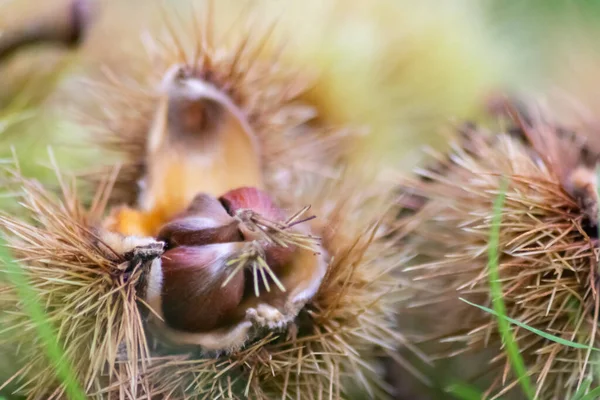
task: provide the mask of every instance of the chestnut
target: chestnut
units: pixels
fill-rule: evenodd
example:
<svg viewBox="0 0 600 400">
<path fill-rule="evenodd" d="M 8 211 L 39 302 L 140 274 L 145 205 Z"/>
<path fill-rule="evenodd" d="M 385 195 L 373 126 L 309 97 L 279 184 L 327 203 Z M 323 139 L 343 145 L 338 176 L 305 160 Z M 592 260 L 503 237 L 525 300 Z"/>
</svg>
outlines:
<svg viewBox="0 0 600 400">
<path fill-rule="evenodd" d="M 231 278 L 231 272 L 226 266 L 228 258 L 242 249 L 243 243 L 239 242 L 229 243 L 210 244 L 203 246 L 180 246 L 165 252 L 161 259 L 162 276 L 161 305 L 165 322 L 172 328 L 187 332 L 206 332 L 232 322 L 231 318 L 242 299 L 245 281 L 243 271 L 238 272 Z M 222 285 L 227 278 L 229 284 Z"/>
<path fill-rule="evenodd" d="M 186 211 L 161 227 L 158 236 L 158 240 L 164 241 L 169 248 L 183 245 L 187 246 L 196 245 L 203 245 L 217 243 L 238 242 L 244 240 L 238 226 L 239 222 L 230 216 L 218 199 L 207 194 L 199 194 L 194 199 Z"/>
<path fill-rule="evenodd" d="M 271 197 L 267 193 L 256 188 L 248 187 L 242 187 L 228 192 L 221 196 L 220 199 L 229 214 L 236 217 L 240 220 L 240 229 L 245 240 L 249 241 L 256 240 L 265 240 L 265 236 L 262 229 L 269 229 L 269 226 L 276 226 L 278 223 L 277 229 L 286 229 L 283 225 L 286 219 L 286 217 L 282 209 L 276 206 Z M 275 271 L 289 262 L 295 250 L 295 246 L 290 244 L 284 245 L 280 243 L 268 242 L 264 244 L 264 250 L 267 264 Z"/>
<path fill-rule="evenodd" d="M 153 265 L 149 303 L 160 312 L 167 326 L 180 332 L 197 333 L 207 332 L 236 323 L 245 314 L 239 308 L 246 295 L 253 291 L 256 297 L 260 296 L 259 285 L 263 285 L 267 291 L 271 291 L 270 284 L 277 286 L 281 292 L 287 291 L 277 276 L 290 262 L 297 248 L 296 244 L 311 236 L 291 231 L 299 213 L 286 221 L 284 212 L 278 207 L 267 193 L 252 187 L 243 187 L 225 193 L 218 199 L 208 194 L 198 194 L 187 209 L 161 228 L 157 238 L 165 242 L 167 250 L 158 263 Z"/>
</svg>

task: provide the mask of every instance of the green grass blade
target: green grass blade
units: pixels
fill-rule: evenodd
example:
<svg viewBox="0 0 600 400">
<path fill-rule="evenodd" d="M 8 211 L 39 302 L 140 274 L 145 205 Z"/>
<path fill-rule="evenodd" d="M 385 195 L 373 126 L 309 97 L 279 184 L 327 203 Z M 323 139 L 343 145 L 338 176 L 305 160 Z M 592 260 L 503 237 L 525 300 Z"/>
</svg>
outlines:
<svg viewBox="0 0 600 400">
<path fill-rule="evenodd" d="M 597 387 L 595 388 L 579 399 L 582 400 L 598 400 L 596 399 L 600 398 L 600 387 Z"/>
<path fill-rule="evenodd" d="M 37 299 L 36 292 L 29 284 L 27 278 L 22 269 L 12 258 L 9 253 L 4 241 L 0 237 L 0 261 L 5 264 L 7 277 L 14 287 L 17 292 L 30 319 L 35 325 L 38 335 L 44 346 L 48 358 L 54 367 L 58 378 L 62 381 L 69 399 L 78 400 L 85 400 L 86 396 L 80 387 L 76 379 L 71 366 L 64 356 L 53 327 L 46 317 L 43 307 Z"/>
<path fill-rule="evenodd" d="M 540 330 L 527 325 L 519 321 L 509 317 L 505 315 L 500 315 L 495 311 L 486 307 L 473 303 L 463 298 L 459 299 L 468 304 L 476 307 L 501 319 L 502 319 L 508 323 L 511 323 L 520 327 L 528 330 L 532 332 L 549 340 L 553 341 L 562 345 L 571 347 L 579 349 L 584 349 L 586 350 L 590 348 L 589 345 L 585 344 L 578 343 L 564 339 Z M 600 351 L 599 348 L 592 347 L 592 350 L 596 351 Z"/>
<path fill-rule="evenodd" d="M 450 394 L 457 399 L 462 400 L 479 400 L 483 398 L 483 393 L 476 388 L 470 385 L 463 382 L 457 382 L 447 387 L 445 391 Z"/>
<path fill-rule="evenodd" d="M 499 274 L 499 242 L 501 221 L 506 192 L 508 188 L 508 180 L 503 180 L 500 188 L 500 192 L 494 202 L 493 209 L 492 225 L 488 245 L 488 264 L 490 289 L 492 300 L 492 305 L 498 320 L 498 329 L 504 343 L 507 355 L 516 376 L 524 392 L 529 399 L 533 399 L 535 395 L 534 390 L 526 370 L 524 361 L 519 350 L 506 315 L 506 308 L 503 299 L 503 294 Z"/>
<path fill-rule="evenodd" d="M 19 123 L 27 120 L 33 117 L 37 112 L 33 109 L 9 113 L 4 113 L 0 112 L 0 135 L 7 131 L 11 127 Z"/>
<path fill-rule="evenodd" d="M 583 381 L 581 385 L 577 391 L 570 400 L 581 400 L 589 389 L 591 385 L 593 379 L 588 377 Z"/>
</svg>

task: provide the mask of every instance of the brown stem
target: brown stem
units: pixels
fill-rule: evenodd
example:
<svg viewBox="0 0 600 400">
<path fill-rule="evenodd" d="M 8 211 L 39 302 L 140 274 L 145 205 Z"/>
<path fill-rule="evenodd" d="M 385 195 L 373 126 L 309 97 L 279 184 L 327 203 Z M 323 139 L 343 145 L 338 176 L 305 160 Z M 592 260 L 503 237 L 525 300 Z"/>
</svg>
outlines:
<svg viewBox="0 0 600 400">
<path fill-rule="evenodd" d="M 80 43 L 89 24 L 90 4 L 90 0 L 73 0 L 68 9 L 38 20 L 31 23 L 22 28 L 0 33 L 0 60 L 5 59 L 15 52 L 29 45 L 45 43 L 53 43 L 68 46 L 75 46 Z"/>
</svg>

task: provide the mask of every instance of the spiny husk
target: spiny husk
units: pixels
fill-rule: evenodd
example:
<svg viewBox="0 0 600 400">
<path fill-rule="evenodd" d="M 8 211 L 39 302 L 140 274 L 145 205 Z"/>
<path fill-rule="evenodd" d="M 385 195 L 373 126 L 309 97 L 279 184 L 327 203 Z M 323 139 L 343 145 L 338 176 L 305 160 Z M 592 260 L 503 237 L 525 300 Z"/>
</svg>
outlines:
<svg viewBox="0 0 600 400">
<path fill-rule="evenodd" d="M 488 262 L 488 249 L 494 201 L 499 194 L 502 180 L 509 180 L 503 209 L 498 250 L 500 254 L 499 269 L 507 315 L 531 327 L 571 341 L 597 347 L 599 341 L 595 322 L 598 317 L 598 299 L 595 288 L 597 260 L 595 222 L 587 216 L 579 201 L 569 194 L 566 180 L 582 155 L 582 146 L 555 126 L 537 117 L 528 122 L 515 115 L 518 137 L 503 133 L 494 135 L 474 127 L 467 128 L 463 142 L 454 144 L 449 155 L 435 154 L 437 167 L 419 171 L 420 178 L 406 181 L 404 189 L 417 200 L 418 211 L 405 219 L 403 243 L 419 255 L 418 262 L 407 269 L 417 289 L 407 312 L 418 314 L 421 324 L 416 332 L 438 358 L 446 358 L 465 353 L 489 356 L 489 364 L 462 378 L 479 379 L 487 374 L 493 382 L 486 393 L 488 397 L 505 396 L 517 383 L 499 337 L 497 317 L 463 303 L 460 298 L 491 308 Z M 589 349 L 578 349 L 554 342 L 530 331 L 513 325 L 514 335 L 539 399 L 569 399 L 585 377 L 593 375 L 595 361 Z M 461 358 L 461 366 L 469 360 Z M 470 368 L 464 366 L 458 374 Z"/>
<path fill-rule="evenodd" d="M 129 279 L 124 287 L 111 279 L 85 287 L 98 298 L 107 290 L 118 298 L 125 295 L 129 313 L 114 314 L 112 309 L 101 309 L 94 303 L 94 321 L 117 324 L 109 337 L 111 345 L 92 353 L 83 349 L 106 330 L 72 322 L 70 331 L 75 335 L 79 325 L 89 330 L 78 339 L 81 346 L 71 346 L 70 336 L 63 338 L 65 348 L 91 358 L 96 369 L 84 368 L 93 384 L 83 383 L 90 394 L 97 393 L 98 397 L 118 394 L 126 398 L 228 398 L 317 397 L 346 398 L 362 393 L 373 398 L 382 398 L 389 389 L 383 381 L 379 357 L 392 357 L 403 340 L 396 327 L 395 317 L 401 286 L 392 272 L 401 264 L 403 255 L 388 245 L 385 224 L 390 203 L 389 189 L 377 183 L 370 184 L 350 173 L 343 177 L 345 144 L 352 131 L 323 127 L 313 120 L 315 109 L 293 101 L 304 88 L 304 79 L 285 74 L 274 58 L 264 63 L 258 59 L 268 35 L 254 36 L 248 33 L 228 51 L 217 51 L 210 39 L 210 27 L 205 33 L 195 31 L 196 48 L 187 53 L 172 31 L 167 48 L 176 49 L 175 53 L 161 56 L 165 67 L 155 62 L 148 74 L 148 82 L 135 84 L 136 91 L 119 79 L 114 92 L 101 85 L 96 89 L 108 118 L 100 122 L 99 142 L 103 147 L 121 152 L 124 164 L 120 171 L 100 174 L 100 182 L 114 182 L 116 190 L 98 198 L 101 204 L 136 203 L 138 182 L 146 170 L 146 140 L 157 102 L 156 86 L 172 63 L 186 63 L 225 93 L 242 109 L 259 139 L 264 177 L 269 193 L 288 209 L 297 210 L 309 204 L 318 219 L 309 222 L 319 227 L 324 247 L 331 258 L 318 291 L 306 304 L 292 323 L 281 328 L 263 332 L 240 349 L 224 353 L 204 352 L 196 348 L 166 348 L 157 335 L 144 339 L 140 314 L 134 303 L 140 296 Z M 54 256 L 45 258 L 47 268 L 37 272 L 40 279 L 57 274 L 65 279 L 40 284 L 45 303 L 53 305 L 52 312 L 64 315 L 80 302 L 65 285 L 78 285 L 81 275 L 73 273 L 81 265 L 62 261 L 62 246 L 69 246 L 71 224 L 93 231 L 100 222 L 95 218 L 77 219 L 89 212 L 98 218 L 101 213 L 95 205 L 88 211 L 73 199 L 70 191 L 65 203 L 78 211 L 71 216 L 67 211 L 60 214 L 64 223 L 59 226 L 24 224 L 22 230 L 65 236 L 63 240 L 46 244 Z M 117 364 L 127 371 L 120 381 L 101 378 L 99 365 L 109 369 Z M 35 394 L 48 394 L 51 386 L 32 379 L 27 382 L 26 389 Z M 124 359 L 116 360 L 113 352 L 122 342 L 131 348 Z M 48 208 L 31 209 L 33 218 L 46 222 Z M 51 296 L 61 295 L 62 303 L 47 303 L 45 296 Z M 90 244 L 91 236 L 79 235 L 76 243 Z M 19 243 L 19 230 L 11 229 L 15 242 Z M 43 195 L 41 191 L 30 196 L 34 202 Z M 96 268 L 82 256 L 86 268 Z M 113 265 L 104 260 L 98 260 L 98 266 Z M 27 248 L 17 247 L 28 258 Z M 139 278 L 143 280 L 145 269 L 141 268 Z M 136 332 L 134 339 L 125 332 Z M 7 219 L 12 225 L 20 222 Z"/>
<path fill-rule="evenodd" d="M 271 22 L 278 21 L 273 36 L 287 38 L 282 58 L 303 70 L 317 70 L 318 76 L 306 98 L 319 110 L 321 118 L 332 124 L 352 124 L 368 127 L 369 132 L 356 149 L 361 156 L 360 164 L 374 154 L 395 166 L 400 163 L 404 169 L 411 168 L 417 160 L 416 146 L 425 142 L 441 144 L 441 138 L 435 134 L 438 125 L 450 115 L 460 118 L 470 118 L 478 111 L 481 97 L 507 79 L 505 64 L 514 58 L 510 48 L 490 35 L 485 6 L 474 0 L 461 0 L 449 5 L 427 0 L 422 2 L 377 0 L 366 2 L 358 0 L 336 0 L 325 2 L 318 0 L 286 0 L 274 2 L 269 0 L 240 1 L 236 0 L 213 1 L 218 19 L 214 25 L 220 33 L 241 33 L 246 29 L 245 20 L 252 18 L 256 23 L 255 32 L 264 31 Z M 139 43 L 139 32 L 143 29 L 154 30 L 161 22 L 157 15 L 155 3 L 140 8 L 133 2 L 104 2 L 102 6 L 102 16 L 86 41 L 82 53 L 82 67 L 92 71 L 99 65 L 108 65 L 116 70 L 133 69 L 135 74 L 144 52 Z M 173 0 L 165 3 L 169 14 L 188 16 L 194 7 L 199 11 L 205 8 L 208 0 Z M 72 96 L 79 97 L 80 90 L 71 84 Z M 135 14 L 135 21 L 128 17 Z"/>
<path fill-rule="evenodd" d="M 139 74 L 144 77 L 137 82 L 109 71 L 106 83 L 93 84 L 90 93 L 97 98 L 95 104 L 85 115 L 84 120 L 95 130 L 101 146 L 115 154 L 123 164 L 112 195 L 115 200 L 133 202 L 139 192 L 131 185 L 140 179 L 145 172 L 147 137 L 158 105 L 160 81 L 174 64 L 187 65 L 225 94 L 242 110 L 258 139 L 267 187 L 276 193 L 290 191 L 300 193 L 315 182 L 313 176 L 339 177 L 339 171 L 334 167 L 351 144 L 349 138 L 356 137 L 358 131 L 324 126 L 316 122 L 317 109 L 298 99 L 310 86 L 310 73 L 294 70 L 279 61 L 283 47 L 278 47 L 272 38 L 273 28 L 262 28 L 257 24 L 246 24 L 246 29 L 233 28 L 228 37 L 214 38 L 218 31 L 213 25 L 215 17 L 210 9 L 203 16 L 187 20 L 165 18 L 166 32 L 162 37 L 145 40 L 151 60 L 141 66 Z"/>
<path fill-rule="evenodd" d="M 146 270 L 138 265 L 131 275 L 124 273 L 127 262 L 101 243 L 94 231 L 106 197 L 101 195 L 89 210 L 81 205 L 71 188 L 64 187 L 66 197 L 62 201 L 32 181 L 21 180 L 25 205 L 31 220 L 25 221 L 3 216 L 1 221 L 10 245 L 59 333 L 59 339 L 82 385 L 90 396 L 96 398 L 159 398 L 167 395 L 171 398 L 287 398 L 291 397 L 316 398 L 323 394 L 333 398 L 348 398 L 364 392 L 371 397 L 382 398 L 389 389 L 383 381 L 380 358 L 392 356 L 403 340 L 394 323 L 402 286 L 391 274 L 403 260 L 384 239 L 386 231 L 374 218 L 378 213 L 365 205 L 382 205 L 381 193 L 333 186 L 323 187 L 297 200 L 301 202 L 313 200 L 313 208 L 329 227 L 323 239 L 333 258 L 320 289 L 292 324 L 279 331 L 267 332 L 242 349 L 229 354 L 203 354 L 193 349 L 180 349 L 177 356 L 146 339 L 136 286 Z M 54 369 L 47 364 L 33 325 L 20 305 L 20 300 L 12 292 L 4 292 L 2 305 L 12 311 L 3 316 L 4 336 L 23 349 L 18 355 L 25 366 L 15 378 L 21 384 L 17 392 L 27 394 L 29 398 L 63 398 L 64 388 L 56 386 Z"/>
<path fill-rule="evenodd" d="M 143 391 L 136 386 L 140 373 L 145 369 L 149 353 L 146 342 L 140 310 L 137 303 L 136 288 L 146 265 L 130 265 L 126 257 L 105 244 L 95 228 L 104 211 L 111 184 L 101 186 L 92 204 L 85 208 L 79 201 L 74 184 L 61 181 L 62 195 L 58 196 L 43 188 L 38 182 L 22 178 L 17 171 L 12 171 L 11 187 L 19 188 L 24 217 L 19 219 L 8 215 L 0 215 L 0 224 L 8 246 L 38 297 L 55 329 L 66 360 L 71 363 L 81 385 L 91 397 L 102 397 L 101 391 L 113 391 L 116 395 L 137 398 Z M 2 342 L 15 347 L 22 367 L 12 379 L 15 391 L 31 398 L 65 398 L 65 388 L 56 384 L 56 370 L 47 361 L 45 352 L 36 330 L 36 323 L 30 319 L 23 302 L 11 286 L 2 291 L 2 308 L 9 311 L 3 314 L 0 321 Z M 9 272 L 6 265 L 2 265 L 3 272 Z"/>
<path fill-rule="evenodd" d="M 390 274 L 402 261 L 402 255 L 394 254 L 384 238 L 385 230 L 365 216 L 373 213 L 364 209 L 365 204 L 355 201 L 363 197 L 354 191 L 351 202 L 345 202 L 328 190 L 341 190 L 336 187 L 316 191 L 310 195 L 315 213 L 330 225 L 323 243 L 332 253 L 333 259 L 317 294 L 304 308 L 293 323 L 282 330 L 266 333 L 239 351 L 217 357 L 192 355 L 167 359 L 149 371 L 151 382 L 157 382 L 157 394 L 169 393 L 176 398 L 249 398 L 258 399 L 281 398 L 355 398 L 361 394 L 374 398 L 383 398 L 389 389 L 382 378 L 384 374 L 379 359 L 386 357 L 395 357 L 395 349 L 404 340 L 394 323 L 395 307 L 401 296 L 401 284 Z M 348 196 L 352 192 L 342 190 Z"/>
</svg>

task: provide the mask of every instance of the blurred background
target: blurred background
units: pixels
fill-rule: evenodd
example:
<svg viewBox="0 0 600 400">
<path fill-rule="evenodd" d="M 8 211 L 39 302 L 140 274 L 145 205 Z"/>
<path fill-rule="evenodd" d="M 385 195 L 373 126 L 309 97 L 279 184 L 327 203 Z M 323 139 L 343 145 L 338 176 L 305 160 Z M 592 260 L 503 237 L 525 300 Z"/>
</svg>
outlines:
<svg viewBox="0 0 600 400">
<path fill-rule="evenodd" d="M 405 170 L 419 163 L 421 145 L 444 146 L 444 128 L 464 119 L 479 120 L 490 96 L 504 92 L 551 98 L 558 93 L 566 93 L 587 105 L 593 113 L 598 101 L 595 95 L 600 84 L 596 68 L 600 60 L 596 38 L 600 5 L 594 1 L 542 0 L 520 2 L 459 0 L 448 1 L 358 0 L 313 0 L 217 1 L 218 25 L 233 30 L 245 27 L 240 16 L 251 16 L 254 23 L 266 29 L 273 21 L 279 21 L 273 38 L 284 43 L 284 58 L 293 66 L 309 70 L 317 76 L 316 86 L 309 96 L 327 122 L 361 127 L 368 134 L 357 158 L 366 157 L 383 160 L 389 165 Z M 86 144 L 87 129 L 76 123 L 71 110 L 82 100 L 81 79 L 98 79 L 105 70 L 130 77 L 145 70 L 135 67 L 148 63 L 141 37 L 163 30 L 165 17 L 175 21 L 205 8 L 204 2 L 144 0 L 90 0 L 81 2 L 86 9 L 83 25 L 84 34 L 79 45 L 70 47 L 54 44 L 31 44 L 5 55 L 0 61 L 0 157 L 9 156 L 14 147 L 24 170 L 41 178 L 50 173 L 43 164 L 49 143 L 64 168 L 97 158 Z M 0 38 L 47 20 L 68 25 L 73 1 L 0 0 Z"/>
<path fill-rule="evenodd" d="M 352 156 L 357 164 L 366 165 L 365 161 L 406 173 L 421 162 L 423 146 L 445 147 L 448 129 L 464 120 L 486 122 L 486 109 L 497 94 L 506 93 L 534 97 L 554 106 L 557 113 L 569 119 L 572 108 L 592 122 L 600 107 L 600 42 L 596 40 L 600 24 L 600 1 L 544 0 L 512 2 L 497 0 L 369 0 L 310 0 L 216 1 L 218 31 L 244 29 L 243 19 L 250 15 L 258 27 L 267 29 L 273 21 L 278 21 L 273 38 L 284 43 L 283 62 L 315 75 L 315 87 L 305 97 L 319 109 L 321 119 L 333 125 L 351 125 L 365 130 L 364 143 Z M 47 154 L 50 145 L 62 169 L 88 168 L 103 161 L 103 155 L 90 144 L 94 132 L 78 118 L 78 104 L 90 101 L 88 92 L 81 90 L 82 81 L 104 79 L 106 72 L 139 80 L 148 72 L 148 59 L 142 44 L 143 38 L 163 30 L 165 18 L 177 21 L 185 20 L 194 10 L 201 12 L 206 4 L 181 0 L 91 0 L 83 3 L 87 17 L 82 20 L 84 34 L 76 46 L 35 43 L 0 56 L 0 159 L 17 158 L 24 173 L 44 181 L 52 177 Z M 41 21 L 52 21 L 59 29 L 71 20 L 73 0 L 0 0 L 0 48 L 9 35 L 26 32 Z M 11 361 L 0 362 L 0 383 L 9 373 Z M 2 207 L 11 207 L 11 199 L 2 199 Z"/>
</svg>

